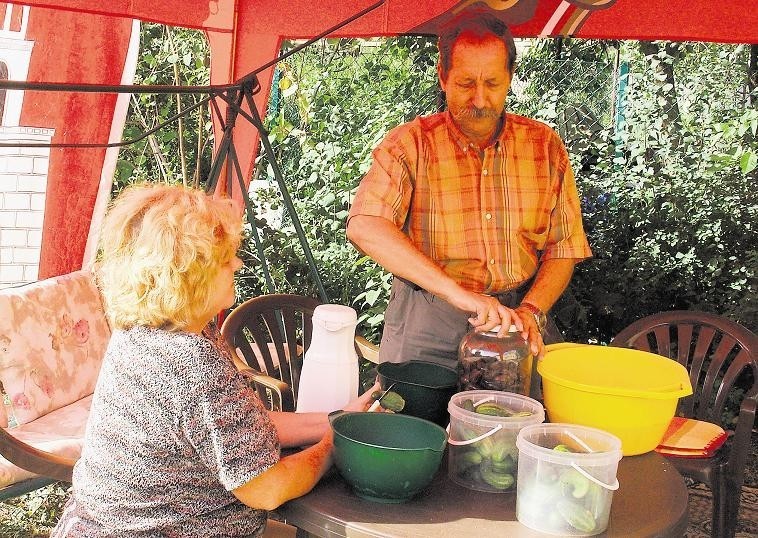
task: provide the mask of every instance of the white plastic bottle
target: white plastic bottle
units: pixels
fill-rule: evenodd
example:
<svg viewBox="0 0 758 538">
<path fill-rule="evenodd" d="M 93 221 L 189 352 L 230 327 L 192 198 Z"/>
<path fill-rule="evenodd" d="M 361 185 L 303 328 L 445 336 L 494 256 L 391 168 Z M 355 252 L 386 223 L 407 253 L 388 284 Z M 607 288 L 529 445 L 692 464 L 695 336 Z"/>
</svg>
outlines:
<svg viewBox="0 0 758 538">
<path fill-rule="evenodd" d="M 329 412 L 343 408 L 348 402 L 357 397 L 359 381 L 358 362 L 354 341 L 357 318 L 357 312 L 352 307 L 336 304 L 324 304 L 316 307 L 313 316 L 313 331 L 310 345 L 305 353 L 297 397 L 296 412 Z"/>
</svg>

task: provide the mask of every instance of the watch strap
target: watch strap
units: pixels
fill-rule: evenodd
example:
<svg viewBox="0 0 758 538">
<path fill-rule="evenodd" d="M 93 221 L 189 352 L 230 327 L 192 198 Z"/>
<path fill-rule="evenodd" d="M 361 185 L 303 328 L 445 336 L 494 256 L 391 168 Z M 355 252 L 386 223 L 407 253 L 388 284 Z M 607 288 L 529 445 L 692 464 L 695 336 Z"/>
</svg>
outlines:
<svg viewBox="0 0 758 538">
<path fill-rule="evenodd" d="M 521 302 L 519 306 L 532 313 L 535 319 L 538 329 L 542 332 L 545 328 L 547 321 L 546 315 L 540 308 L 533 304 L 528 302 Z"/>
</svg>

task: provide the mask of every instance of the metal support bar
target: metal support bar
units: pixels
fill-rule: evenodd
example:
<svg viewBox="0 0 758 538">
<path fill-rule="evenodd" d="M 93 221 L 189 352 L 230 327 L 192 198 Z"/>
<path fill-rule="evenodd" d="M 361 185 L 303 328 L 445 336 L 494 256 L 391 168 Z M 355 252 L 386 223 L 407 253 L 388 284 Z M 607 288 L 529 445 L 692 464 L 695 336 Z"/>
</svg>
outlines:
<svg viewBox="0 0 758 538">
<path fill-rule="evenodd" d="M 217 85 L 190 86 L 156 85 L 117 85 L 95 84 L 81 84 L 0 80 L 0 89 L 13 90 L 46 91 L 88 93 L 165 94 L 215 94 L 240 88 L 242 83 L 238 82 L 229 84 Z"/>
<path fill-rule="evenodd" d="M 251 228 L 257 253 L 261 263 L 268 293 L 276 293 L 276 288 L 272 278 L 261 239 L 255 221 L 255 216 L 254 212 L 247 188 L 245 184 L 242 172 L 233 142 L 229 146 L 229 159 L 233 164 L 239 184 L 246 210 L 247 218 Z"/>
<path fill-rule="evenodd" d="M 105 148 L 124 147 L 138 142 L 142 140 L 180 118 L 187 115 L 210 101 L 215 102 L 215 93 L 203 99 L 167 119 L 162 123 L 144 132 L 136 138 L 119 142 L 105 143 L 50 143 L 16 142 L 6 143 L 0 142 L 0 147 L 33 147 L 56 148 Z"/>
<path fill-rule="evenodd" d="M 219 144 L 218 150 L 214 156 L 207 180 L 206 188 L 206 192 L 210 193 L 215 191 L 221 172 L 223 165 L 227 158 L 230 146 L 233 142 L 233 130 L 236 124 L 236 117 L 241 109 L 240 106 L 242 102 L 244 93 L 243 91 L 231 91 L 229 96 L 222 94 L 219 96 L 229 103 L 227 110 L 226 117 L 222 117 L 220 109 L 215 101 L 212 101 L 213 105 L 213 110 L 223 131 L 221 142 Z M 227 166 L 227 186 L 229 190 L 226 192 L 231 192 L 230 178 L 229 174 L 230 170 Z"/>
</svg>

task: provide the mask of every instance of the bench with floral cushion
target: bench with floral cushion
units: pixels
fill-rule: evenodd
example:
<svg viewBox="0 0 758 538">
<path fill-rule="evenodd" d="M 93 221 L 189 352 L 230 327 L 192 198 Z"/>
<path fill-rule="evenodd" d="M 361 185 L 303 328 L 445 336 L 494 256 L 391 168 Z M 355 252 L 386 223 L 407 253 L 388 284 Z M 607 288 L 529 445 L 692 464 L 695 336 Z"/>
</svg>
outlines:
<svg viewBox="0 0 758 538">
<path fill-rule="evenodd" d="M 15 288 L 0 290 L 0 390 L 3 398 L 0 402 L 0 497 L 9 497 L 28 491 L 53 480 L 70 480 L 73 465 L 80 454 L 92 396 L 110 334 L 100 295 L 90 272 L 82 270 Z"/>
</svg>

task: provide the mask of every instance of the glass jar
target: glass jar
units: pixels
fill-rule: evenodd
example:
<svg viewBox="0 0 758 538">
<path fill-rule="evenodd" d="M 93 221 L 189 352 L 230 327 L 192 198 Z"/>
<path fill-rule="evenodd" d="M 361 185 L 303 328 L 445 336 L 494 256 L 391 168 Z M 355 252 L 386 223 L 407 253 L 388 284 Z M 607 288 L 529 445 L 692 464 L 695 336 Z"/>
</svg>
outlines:
<svg viewBox="0 0 758 538">
<path fill-rule="evenodd" d="M 524 340 L 515 326 L 511 325 L 508 333 L 502 337 L 497 336 L 498 326 L 487 332 L 471 331 L 464 336 L 459 346 L 458 361 L 458 391 L 473 390 L 497 390 L 511 392 L 529 396 L 533 360 L 528 342 Z"/>
</svg>

